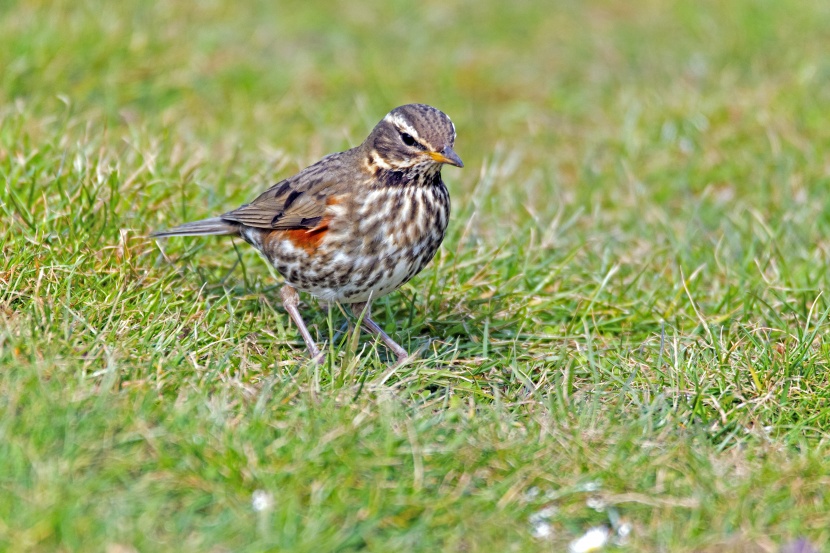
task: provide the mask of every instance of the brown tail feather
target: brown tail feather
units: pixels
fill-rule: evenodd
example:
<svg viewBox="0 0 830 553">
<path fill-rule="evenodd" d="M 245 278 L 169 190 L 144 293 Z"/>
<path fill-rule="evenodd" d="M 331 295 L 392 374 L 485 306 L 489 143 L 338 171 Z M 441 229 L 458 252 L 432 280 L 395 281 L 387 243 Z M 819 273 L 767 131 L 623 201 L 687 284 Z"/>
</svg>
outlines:
<svg viewBox="0 0 830 553">
<path fill-rule="evenodd" d="M 151 237 L 158 238 L 176 236 L 226 235 L 239 234 L 239 225 L 234 223 L 225 221 L 220 217 L 215 217 L 187 223 L 171 229 L 163 230 L 151 233 Z"/>
</svg>

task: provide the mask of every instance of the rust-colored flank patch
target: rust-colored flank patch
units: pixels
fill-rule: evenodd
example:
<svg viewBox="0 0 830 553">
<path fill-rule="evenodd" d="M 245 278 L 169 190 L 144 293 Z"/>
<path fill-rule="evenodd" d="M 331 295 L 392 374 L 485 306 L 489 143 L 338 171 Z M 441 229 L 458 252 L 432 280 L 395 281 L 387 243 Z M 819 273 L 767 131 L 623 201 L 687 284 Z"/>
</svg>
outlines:
<svg viewBox="0 0 830 553">
<path fill-rule="evenodd" d="M 329 230 L 329 223 L 333 214 L 330 213 L 324 216 L 315 217 L 304 219 L 300 222 L 301 227 L 295 229 L 273 230 L 267 241 L 277 241 L 288 240 L 297 248 L 305 250 L 308 254 L 312 254 L 318 249 Z M 342 198 L 338 196 L 331 196 L 326 199 L 326 206 L 334 206 L 340 203 Z"/>
<path fill-rule="evenodd" d="M 280 239 L 288 239 L 296 248 L 301 248 L 311 255 L 320 245 L 329 229 L 328 222 L 328 218 L 319 221 L 321 222 L 314 227 L 275 231 L 275 235 Z"/>
</svg>

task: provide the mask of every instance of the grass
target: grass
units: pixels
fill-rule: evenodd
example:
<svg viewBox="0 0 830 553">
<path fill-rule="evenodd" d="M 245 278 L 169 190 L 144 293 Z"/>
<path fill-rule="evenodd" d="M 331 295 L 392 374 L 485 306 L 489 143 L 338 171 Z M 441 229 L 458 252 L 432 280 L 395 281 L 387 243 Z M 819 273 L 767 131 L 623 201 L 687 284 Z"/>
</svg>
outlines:
<svg viewBox="0 0 830 553">
<path fill-rule="evenodd" d="M 820 0 L 654 1 L 460 2 L 332 2 L 324 9 L 301 2 L 108 3 L 79 1 L 0 3 L 0 289 L 0 551 L 560 551 L 591 527 L 608 525 L 614 536 L 606 550 L 767 552 L 803 537 L 821 548 L 830 543 L 830 416 L 828 279 L 830 102 L 830 6 Z M 374 318 L 421 360 L 393 371 L 382 345 L 340 330 L 344 318 L 306 303 L 301 310 L 332 353 L 324 367 L 314 368 L 277 298 L 278 279 L 244 243 L 223 239 L 150 241 L 149 231 L 229 209 L 326 153 L 356 145 L 390 108 L 411 101 L 431 102 L 454 118 L 464 170 L 445 169 L 454 204 L 450 232 L 433 264 L 399 292 L 375 302 Z"/>
</svg>

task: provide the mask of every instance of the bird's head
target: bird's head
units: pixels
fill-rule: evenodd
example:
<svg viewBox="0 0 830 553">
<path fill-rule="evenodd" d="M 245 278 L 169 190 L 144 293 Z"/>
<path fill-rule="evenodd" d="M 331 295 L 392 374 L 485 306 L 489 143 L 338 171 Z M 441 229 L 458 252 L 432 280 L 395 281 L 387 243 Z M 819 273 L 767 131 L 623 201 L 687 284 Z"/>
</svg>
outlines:
<svg viewBox="0 0 830 553">
<path fill-rule="evenodd" d="M 453 149 L 456 134 L 454 125 L 447 115 L 435 108 L 424 104 L 407 104 L 394 109 L 381 120 L 373 130 L 365 142 L 369 164 L 379 170 L 404 171 L 413 169 L 419 172 L 436 173 L 444 163 L 463 168 L 463 162 Z"/>
</svg>

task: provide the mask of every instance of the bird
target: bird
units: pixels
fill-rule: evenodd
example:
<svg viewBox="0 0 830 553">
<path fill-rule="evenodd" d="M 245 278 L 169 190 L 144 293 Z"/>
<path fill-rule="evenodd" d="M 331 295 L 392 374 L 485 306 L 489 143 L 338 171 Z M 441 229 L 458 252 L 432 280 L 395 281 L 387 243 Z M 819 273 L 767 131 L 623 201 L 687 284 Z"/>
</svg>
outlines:
<svg viewBox="0 0 830 553">
<path fill-rule="evenodd" d="M 408 352 L 391 338 L 370 316 L 371 302 L 394 291 L 418 274 L 434 257 L 445 236 L 450 216 L 450 194 L 440 175 L 443 165 L 465 166 L 455 150 L 456 127 L 445 113 L 429 105 L 414 103 L 394 108 L 374 127 L 363 143 L 346 151 L 330 154 L 294 175 L 271 186 L 252 201 L 222 215 L 188 223 L 150 234 L 154 237 L 225 235 L 237 236 L 258 250 L 285 280 L 278 293 L 287 312 L 296 325 L 314 362 L 322 363 L 325 358 L 308 329 L 299 311 L 299 291 L 317 298 L 321 305 L 347 304 L 369 334 L 380 338 L 401 364 L 408 358 Z"/>
</svg>

